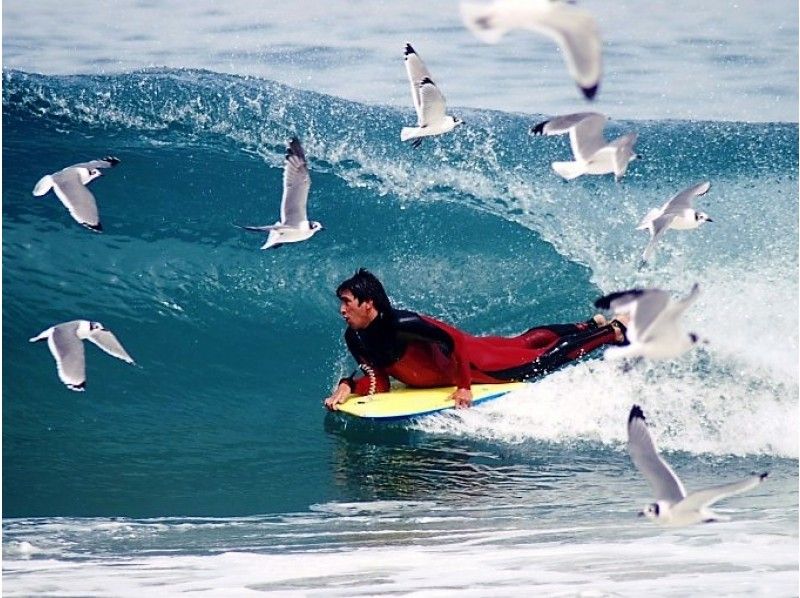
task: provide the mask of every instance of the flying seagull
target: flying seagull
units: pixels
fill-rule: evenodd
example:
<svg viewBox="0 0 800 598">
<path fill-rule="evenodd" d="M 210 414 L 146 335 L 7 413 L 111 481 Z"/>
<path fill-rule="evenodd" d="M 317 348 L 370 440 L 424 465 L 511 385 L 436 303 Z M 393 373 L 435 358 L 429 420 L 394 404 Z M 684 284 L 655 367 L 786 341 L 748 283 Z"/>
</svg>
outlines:
<svg viewBox="0 0 800 598">
<path fill-rule="evenodd" d="M 102 232 L 95 196 L 87 189 L 88 183 L 102 175 L 101 169 L 114 167 L 121 161 L 115 157 L 108 156 L 101 159 L 73 165 L 52 174 L 46 175 L 39 180 L 33 190 L 33 196 L 42 196 L 52 189 L 74 219 L 85 227 L 97 232 Z"/>
<path fill-rule="evenodd" d="M 310 186 L 310 177 L 304 152 L 297 138 L 292 138 L 287 147 L 285 156 L 283 186 L 283 194 L 281 202 L 280 221 L 270 225 L 256 226 L 239 226 L 246 230 L 261 232 L 268 232 L 267 240 L 260 249 L 274 248 L 286 243 L 292 243 L 307 240 L 323 228 L 322 223 L 315 221 L 309 221 L 307 215 L 307 205 Z"/>
<path fill-rule="evenodd" d="M 459 118 L 447 115 L 445 99 L 433 80 L 429 71 L 412 46 L 407 43 L 405 47 L 405 65 L 411 89 L 412 100 L 418 117 L 418 127 L 403 127 L 401 131 L 401 141 L 415 140 L 411 143 L 415 149 L 420 145 L 424 137 L 443 134 L 451 131 L 458 125 L 464 123 Z"/>
<path fill-rule="evenodd" d="M 595 19 L 589 12 L 572 6 L 575 0 L 496 0 L 490 4 L 481 4 L 470 2 L 462 2 L 460 8 L 462 19 L 469 30 L 483 42 L 495 44 L 509 31 L 522 28 L 540 33 L 554 40 L 559 46 L 564 56 L 569 72 L 587 99 L 592 99 L 598 90 L 601 74 L 601 40 Z"/>
<path fill-rule="evenodd" d="M 769 473 L 753 474 L 744 480 L 698 491 L 687 495 L 682 483 L 672 469 L 658 453 L 645 421 L 645 417 L 639 405 L 634 405 L 629 413 L 628 422 L 628 450 L 634 464 L 647 480 L 655 495 L 656 502 L 648 505 L 639 514 L 664 525 L 681 526 L 704 522 L 727 520 L 727 516 L 719 515 L 709 509 L 713 504 L 726 497 L 744 492 L 757 486 L 764 481 Z"/>
<path fill-rule="evenodd" d="M 35 342 L 46 340 L 51 353 L 55 359 L 59 378 L 70 389 L 76 391 L 84 391 L 86 382 L 84 349 L 82 341 L 88 340 L 96 345 L 105 352 L 130 364 L 135 363 L 119 342 L 112 332 L 104 328 L 101 323 L 84 320 L 75 320 L 55 325 L 28 340 Z"/>
<path fill-rule="evenodd" d="M 639 157 L 632 149 L 638 138 L 638 133 L 628 133 L 608 144 L 603 135 L 603 129 L 608 117 L 599 113 L 587 112 L 559 116 L 540 123 L 531 128 L 530 133 L 537 135 L 557 135 L 569 133 L 570 143 L 575 161 L 569 162 L 552 162 L 552 169 L 566 180 L 571 180 L 585 174 L 601 175 L 614 172 L 615 180 L 619 181 L 625 173 L 630 162 Z"/>
<path fill-rule="evenodd" d="M 667 291 L 653 288 L 647 289 L 633 289 L 609 294 L 595 301 L 595 306 L 601 309 L 610 309 L 616 314 L 630 314 L 630 319 L 626 333 L 627 345 L 608 348 L 604 355 L 609 358 L 638 357 L 659 360 L 675 358 L 692 348 L 700 339 L 696 334 L 684 332 L 680 324 L 680 318 L 685 310 L 695 301 L 699 293 L 699 285 L 695 284 L 687 297 L 679 300 L 673 300 Z"/>
<path fill-rule="evenodd" d="M 687 188 L 675 195 L 659 208 L 652 208 L 638 225 L 637 230 L 648 230 L 651 236 L 650 240 L 642 255 L 643 262 L 649 261 L 653 254 L 658 241 L 668 229 L 687 230 L 695 229 L 705 222 L 714 222 L 705 212 L 696 211 L 693 206 L 693 201 L 695 197 L 703 195 L 709 191 L 711 184 L 706 181 Z"/>
</svg>

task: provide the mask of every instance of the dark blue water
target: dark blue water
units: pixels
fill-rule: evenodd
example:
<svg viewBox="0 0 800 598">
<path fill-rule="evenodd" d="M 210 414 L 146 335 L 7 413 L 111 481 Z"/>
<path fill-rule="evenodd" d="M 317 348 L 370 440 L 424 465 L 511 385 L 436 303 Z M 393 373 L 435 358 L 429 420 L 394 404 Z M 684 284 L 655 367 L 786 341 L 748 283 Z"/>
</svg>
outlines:
<svg viewBox="0 0 800 598">
<path fill-rule="evenodd" d="M 31 79 L 15 73 L 7 76 L 4 107 L 4 243 L 5 435 L 5 515 L 84 515 L 243 514 L 292 510 L 339 496 L 327 477 L 331 440 L 324 434 L 321 402 L 344 366 L 341 324 L 333 288 L 360 265 L 380 273 L 399 304 L 420 305 L 469 328 L 523 326 L 541 312 L 559 319 L 580 317 L 595 291 L 585 269 L 561 259 L 551 246 L 515 223 L 453 203 L 431 202 L 409 209 L 397 196 L 344 182 L 328 164 L 315 162 L 310 210 L 327 228 L 314 242 L 267 252 L 257 250 L 263 240 L 233 227 L 232 223 L 269 223 L 277 216 L 282 170 L 266 166 L 255 150 L 270 151 L 269 161 L 279 161 L 282 147 L 254 148 L 205 129 L 234 124 L 209 122 L 198 129 L 196 112 L 187 123 L 160 121 L 165 109 L 155 99 L 176 105 L 182 93 L 212 98 L 230 85 L 249 86 L 241 80 L 222 78 L 216 91 L 181 83 L 186 77 L 210 85 L 210 74 L 170 73 L 98 79 Z M 99 320 L 117 334 L 140 366 L 132 369 L 88 347 L 88 392 L 73 395 L 60 384 L 47 348 L 25 340 L 53 323 L 79 317 Z M 94 184 L 105 232 L 95 236 L 76 225 L 54 197 L 30 197 L 31 181 L 71 160 L 112 153 L 123 163 Z M 40 92 L 76 97 L 108 91 L 117 99 L 107 109 L 122 111 L 115 123 L 102 116 L 58 115 L 51 103 L 42 119 Z M 281 136 L 285 131 L 265 132 L 264 125 L 242 115 L 234 125 L 248 127 L 241 134 Z M 319 110 L 347 110 L 349 104 L 311 95 Z M 540 294 L 540 279 L 558 280 L 558 288 Z M 399 122 L 397 114 L 375 110 L 376 118 Z M 290 90 L 265 83 L 274 98 Z M 509 298 L 529 296 L 537 301 L 515 302 Z"/>
</svg>

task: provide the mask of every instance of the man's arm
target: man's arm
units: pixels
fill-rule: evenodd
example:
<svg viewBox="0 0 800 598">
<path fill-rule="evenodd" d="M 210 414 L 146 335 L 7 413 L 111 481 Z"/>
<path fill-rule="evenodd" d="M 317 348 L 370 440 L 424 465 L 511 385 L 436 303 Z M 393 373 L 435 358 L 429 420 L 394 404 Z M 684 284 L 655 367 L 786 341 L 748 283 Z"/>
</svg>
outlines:
<svg viewBox="0 0 800 598">
<path fill-rule="evenodd" d="M 352 332 L 348 329 L 345 334 L 345 338 L 348 349 L 358 363 L 365 375 L 355 379 L 355 372 L 348 377 L 341 379 L 333 393 L 324 402 L 326 408 L 333 410 L 337 409 L 339 405 L 346 401 L 352 393 L 361 396 L 374 394 L 380 392 L 388 392 L 390 388 L 389 375 L 383 369 L 371 367 L 365 358 L 360 355 L 357 343 Z"/>
<path fill-rule="evenodd" d="M 333 410 L 338 409 L 338 406 L 346 401 L 351 394 L 361 395 L 359 396 L 370 395 L 381 392 L 387 392 L 391 389 L 388 375 L 382 370 L 373 368 L 365 364 L 360 364 L 361 369 L 365 372 L 365 375 L 356 379 L 354 374 L 347 378 L 342 378 L 333 393 L 324 402 L 326 408 Z"/>
<path fill-rule="evenodd" d="M 324 404 L 325 407 L 330 410 L 337 410 L 339 405 L 346 401 L 346 399 L 350 396 L 351 392 L 350 385 L 346 382 L 340 382 L 337 387 L 331 395 L 325 399 Z"/>
</svg>

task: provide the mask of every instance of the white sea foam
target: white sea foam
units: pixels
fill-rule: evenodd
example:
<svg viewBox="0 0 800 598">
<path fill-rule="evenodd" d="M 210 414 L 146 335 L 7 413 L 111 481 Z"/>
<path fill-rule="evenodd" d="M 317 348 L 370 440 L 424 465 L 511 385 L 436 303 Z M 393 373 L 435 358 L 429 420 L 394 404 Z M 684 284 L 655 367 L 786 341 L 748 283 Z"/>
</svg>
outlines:
<svg viewBox="0 0 800 598">
<path fill-rule="evenodd" d="M 654 434 L 663 449 L 724 455 L 766 454 L 792 458 L 798 457 L 798 422 L 796 405 L 789 389 L 779 385 L 773 387 L 749 376 L 714 374 L 709 377 L 694 370 L 701 356 L 688 356 L 676 364 L 640 366 L 626 373 L 614 362 L 594 360 L 567 367 L 537 382 L 532 386 L 471 410 L 422 419 L 415 425 L 426 432 L 462 435 L 511 443 L 534 439 L 557 442 L 585 440 L 620 446 L 626 439 L 626 415 L 633 403 L 642 405 L 654 427 Z"/>
<path fill-rule="evenodd" d="M 47 593 L 130 597 L 146 595 L 156 586 L 169 595 L 190 593 L 194 596 L 283 596 L 426 595 L 449 596 L 519 596 L 524 595 L 573 596 L 664 595 L 794 596 L 798 584 L 796 538 L 765 522 L 739 521 L 700 530 L 651 533 L 640 525 L 615 529 L 615 541 L 597 539 L 580 543 L 563 543 L 557 534 L 551 538 L 537 530 L 530 534 L 490 532 L 468 543 L 432 539 L 318 552 L 267 554 L 236 551 L 207 556 L 160 555 L 68 561 L 45 560 L 11 560 L 4 563 L 4 596 L 24 596 Z M 600 537 L 609 538 L 612 529 L 596 530 Z"/>
</svg>

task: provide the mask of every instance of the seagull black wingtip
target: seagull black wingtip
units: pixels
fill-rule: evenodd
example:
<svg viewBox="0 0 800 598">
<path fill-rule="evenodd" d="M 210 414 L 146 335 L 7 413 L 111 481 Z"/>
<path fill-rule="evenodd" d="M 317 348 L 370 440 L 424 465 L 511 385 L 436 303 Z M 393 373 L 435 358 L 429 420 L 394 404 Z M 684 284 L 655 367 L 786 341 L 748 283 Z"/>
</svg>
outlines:
<svg viewBox="0 0 800 598">
<path fill-rule="evenodd" d="M 591 87 L 582 87 L 580 88 L 586 99 L 593 100 L 599 88 L 599 83 Z"/>
<path fill-rule="evenodd" d="M 303 148 L 298 138 L 293 136 L 287 144 L 285 154 L 285 158 L 289 158 L 290 156 L 294 155 L 304 161 L 306 160 Z"/>
<path fill-rule="evenodd" d="M 634 419 L 640 419 L 646 422 L 646 418 L 640 406 L 634 404 L 631 409 L 629 414 L 628 423 L 629 423 Z"/>
<path fill-rule="evenodd" d="M 530 133 L 536 135 L 543 135 L 544 133 L 544 129 L 545 125 L 550 121 L 544 121 L 535 125 L 530 129 Z"/>
<path fill-rule="evenodd" d="M 610 309 L 611 295 L 606 295 L 595 300 L 594 306 L 599 309 Z"/>
<path fill-rule="evenodd" d="M 414 49 L 411 45 L 410 43 L 406 43 L 404 52 L 407 57 L 410 54 L 416 54 L 415 50 Z"/>
<path fill-rule="evenodd" d="M 611 293 L 600 298 L 594 302 L 594 306 L 600 309 L 610 309 L 612 301 L 626 295 L 631 295 L 635 297 L 641 296 L 645 291 L 641 289 L 632 289 L 628 290 Z"/>
<path fill-rule="evenodd" d="M 112 168 L 121 162 L 121 160 L 113 156 L 107 156 L 102 159 L 102 160 L 109 163 Z"/>
</svg>

